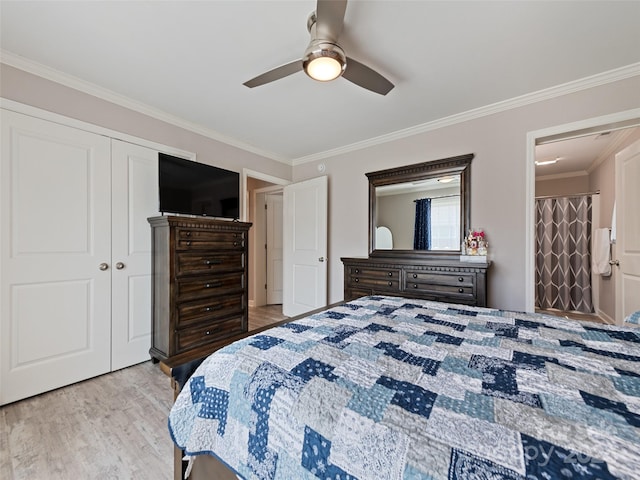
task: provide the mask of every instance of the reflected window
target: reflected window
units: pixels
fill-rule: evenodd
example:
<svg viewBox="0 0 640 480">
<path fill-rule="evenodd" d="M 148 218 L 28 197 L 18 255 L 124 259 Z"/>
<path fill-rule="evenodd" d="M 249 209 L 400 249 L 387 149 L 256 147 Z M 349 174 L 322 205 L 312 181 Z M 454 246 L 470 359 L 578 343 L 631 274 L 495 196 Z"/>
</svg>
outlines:
<svg viewBox="0 0 640 480">
<path fill-rule="evenodd" d="M 459 239 L 460 235 L 460 204 L 459 195 L 432 199 L 431 204 L 431 249 L 436 250 L 456 250 L 460 249 Z"/>
</svg>

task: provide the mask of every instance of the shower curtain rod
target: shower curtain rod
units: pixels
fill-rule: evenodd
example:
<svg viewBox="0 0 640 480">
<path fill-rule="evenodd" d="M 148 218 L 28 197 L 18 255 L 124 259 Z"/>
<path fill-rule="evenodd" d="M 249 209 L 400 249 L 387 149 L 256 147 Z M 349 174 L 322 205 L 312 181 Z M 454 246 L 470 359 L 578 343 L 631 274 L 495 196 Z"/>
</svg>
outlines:
<svg viewBox="0 0 640 480">
<path fill-rule="evenodd" d="M 577 197 L 593 195 L 600 194 L 600 190 L 595 190 L 597 191 L 583 193 L 564 195 L 566 194 L 557 195 L 541 196 L 535 197 L 535 200 L 543 199 L 558 198 L 567 197 L 565 198 L 573 197 Z"/>
</svg>

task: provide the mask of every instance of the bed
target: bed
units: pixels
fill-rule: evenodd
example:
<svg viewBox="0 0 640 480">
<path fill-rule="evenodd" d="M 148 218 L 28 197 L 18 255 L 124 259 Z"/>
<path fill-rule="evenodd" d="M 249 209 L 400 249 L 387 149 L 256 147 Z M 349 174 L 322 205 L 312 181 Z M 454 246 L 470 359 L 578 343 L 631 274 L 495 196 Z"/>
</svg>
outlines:
<svg viewBox="0 0 640 480">
<path fill-rule="evenodd" d="M 540 314 L 520 313 L 397 297 L 371 296 L 354 300 L 236 341 L 204 359 L 184 384 L 169 415 L 169 432 L 177 447 L 185 453 L 192 479 L 217 478 L 268 479 L 542 479 L 634 479 L 640 471 L 640 330 L 564 319 Z M 220 469 L 215 477 L 205 477 L 208 464 Z"/>
</svg>

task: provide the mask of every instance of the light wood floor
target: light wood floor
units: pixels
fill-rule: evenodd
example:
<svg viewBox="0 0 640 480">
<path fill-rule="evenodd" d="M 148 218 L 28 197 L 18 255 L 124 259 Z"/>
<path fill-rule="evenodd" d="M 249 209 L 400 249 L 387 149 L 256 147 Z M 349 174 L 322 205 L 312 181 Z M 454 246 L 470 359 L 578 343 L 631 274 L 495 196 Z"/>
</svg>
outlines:
<svg viewBox="0 0 640 480">
<path fill-rule="evenodd" d="M 541 313 L 557 316 L 570 319 L 588 321 L 605 324 L 607 323 L 602 318 L 595 314 L 590 314 L 578 313 L 549 309 L 544 310 L 540 309 L 536 309 L 536 312 Z"/>
<path fill-rule="evenodd" d="M 0 408 L 0 479 L 5 480 L 129 480 L 171 480 L 173 467 L 173 444 L 168 433 L 167 418 L 174 398 L 169 379 L 160 370 L 157 364 L 147 362 L 5 406 Z M 279 306 L 250 308 L 249 320 L 250 330 L 285 318 Z"/>
</svg>

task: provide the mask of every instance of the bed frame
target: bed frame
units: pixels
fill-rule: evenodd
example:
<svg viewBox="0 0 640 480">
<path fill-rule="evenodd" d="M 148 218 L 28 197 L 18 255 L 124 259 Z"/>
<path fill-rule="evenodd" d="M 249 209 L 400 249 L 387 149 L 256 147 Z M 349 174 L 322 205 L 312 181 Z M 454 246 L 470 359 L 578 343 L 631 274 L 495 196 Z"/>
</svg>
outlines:
<svg viewBox="0 0 640 480">
<path fill-rule="evenodd" d="M 237 480 L 238 478 L 226 465 L 213 456 L 209 455 L 199 455 L 194 459 L 189 480 Z M 182 388 L 196 369 L 204 360 L 207 356 L 193 360 L 181 362 L 179 357 L 173 361 L 160 361 L 160 369 L 171 378 L 171 386 L 174 392 L 174 401 Z M 342 301 L 293 317 L 247 332 L 229 338 L 214 347 L 209 354 L 229 344 L 247 337 L 264 331 L 323 311 L 345 303 Z M 174 480 L 183 480 L 189 462 L 183 461 L 184 453 L 180 448 L 174 446 Z"/>
</svg>

